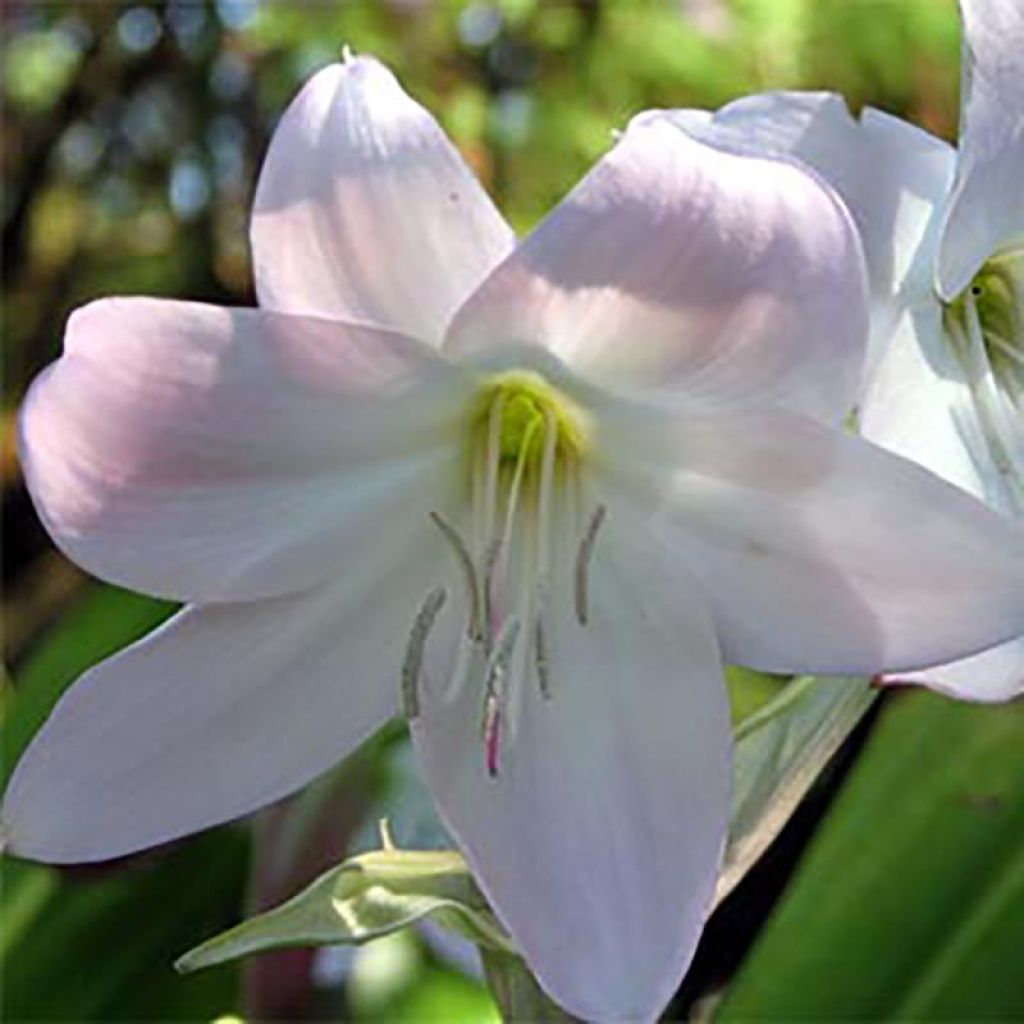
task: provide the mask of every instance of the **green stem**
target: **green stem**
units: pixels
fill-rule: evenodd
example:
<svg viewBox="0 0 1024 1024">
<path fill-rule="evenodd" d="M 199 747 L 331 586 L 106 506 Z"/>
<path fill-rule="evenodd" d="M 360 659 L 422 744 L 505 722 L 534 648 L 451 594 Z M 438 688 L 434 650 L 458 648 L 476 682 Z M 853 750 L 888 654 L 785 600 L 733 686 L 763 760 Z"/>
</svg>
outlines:
<svg viewBox="0 0 1024 1024">
<path fill-rule="evenodd" d="M 555 1004 L 542 990 L 522 959 L 517 956 L 490 950 L 480 947 L 486 982 L 504 1021 L 508 1024 L 519 1022 L 526 1024 L 545 1024 L 549 1022 L 567 1023 L 576 1020 Z"/>
</svg>

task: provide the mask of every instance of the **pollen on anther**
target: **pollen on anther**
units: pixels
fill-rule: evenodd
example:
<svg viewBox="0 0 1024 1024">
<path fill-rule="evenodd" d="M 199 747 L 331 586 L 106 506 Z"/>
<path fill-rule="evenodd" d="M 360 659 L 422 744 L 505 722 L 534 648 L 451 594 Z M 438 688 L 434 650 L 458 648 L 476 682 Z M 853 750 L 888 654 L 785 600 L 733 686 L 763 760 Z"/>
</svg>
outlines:
<svg viewBox="0 0 1024 1024">
<path fill-rule="evenodd" d="M 534 623 L 534 658 L 539 688 L 542 696 L 547 699 L 551 698 L 550 677 L 549 672 L 546 633 L 542 617 L 539 614 Z"/>
<path fill-rule="evenodd" d="M 420 711 L 418 685 L 427 638 L 441 609 L 447 598 L 447 591 L 441 586 L 431 591 L 424 600 L 415 618 L 408 642 L 401 675 L 401 690 L 403 714 L 410 721 L 418 717 Z"/>
<path fill-rule="evenodd" d="M 580 543 L 577 555 L 575 577 L 575 601 L 576 613 L 579 624 L 585 626 L 589 616 L 589 590 L 588 586 L 589 566 L 598 532 L 606 514 L 606 506 L 598 505 L 595 509 Z"/>
<path fill-rule="evenodd" d="M 489 777 L 494 778 L 498 775 L 500 758 L 501 717 L 500 704 L 496 695 L 492 693 L 488 695 L 485 707 L 484 730 L 485 759 L 486 767 Z"/>
</svg>

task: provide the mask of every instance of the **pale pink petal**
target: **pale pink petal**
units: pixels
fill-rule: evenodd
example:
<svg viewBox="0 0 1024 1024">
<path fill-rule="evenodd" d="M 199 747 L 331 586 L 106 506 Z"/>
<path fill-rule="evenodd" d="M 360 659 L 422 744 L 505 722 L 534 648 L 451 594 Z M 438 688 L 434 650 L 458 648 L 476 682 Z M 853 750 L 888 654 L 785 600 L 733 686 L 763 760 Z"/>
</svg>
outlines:
<svg viewBox="0 0 1024 1024">
<path fill-rule="evenodd" d="M 532 671 L 522 680 L 517 719 L 505 722 L 497 777 L 489 777 L 481 731 L 482 681 L 471 679 L 456 697 L 446 699 L 427 686 L 413 733 L 443 817 L 466 855 L 481 886 L 545 990 L 575 1017 L 590 1021 L 653 1020 L 669 1000 L 689 965 L 712 898 L 726 827 L 730 784 L 730 725 L 715 636 L 700 594 L 678 565 L 612 508 L 594 550 L 589 581 L 590 619 L 585 628 L 574 619 L 570 572 L 553 573 L 549 608 L 550 699 L 542 696 Z"/>
<path fill-rule="evenodd" d="M 751 153 L 794 157 L 817 172 L 840 194 L 856 221 L 864 246 L 871 292 L 872 339 L 867 366 L 874 367 L 878 353 L 885 350 L 902 311 L 909 303 L 931 299 L 934 256 L 941 213 L 951 186 L 956 156 L 952 147 L 911 124 L 868 107 L 855 120 L 840 95 L 821 92 L 775 92 L 746 97 L 724 106 L 711 117 L 700 111 L 671 111 L 671 118 L 701 139 Z"/>
<path fill-rule="evenodd" d="M 112 858 L 231 819 L 285 796 L 345 756 L 397 711 L 404 647 L 422 595 L 442 571 L 434 544 L 420 543 L 394 546 L 386 569 L 348 553 L 348 571 L 334 583 L 301 594 L 245 604 L 198 607 L 186 610 L 152 635 L 85 674 L 62 699 L 17 766 L 0 811 L 0 825 L 11 853 L 56 864 Z"/>
<path fill-rule="evenodd" d="M 866 338 L 866 300 L 862 256 L 851 219 L 836 196 L 788 162 L 735 154 L 690 138 L 660 115 L 635 120 L 619 143 L 492 275 L 457 314 L 445 344 L 454 353 L 487 351 L 518 343 L 544 346 L 584 376 L 614 389 L 677 392 L 737 403 L 784 401 L 805 411 L 833 419 L 843 416 L 860 372 Z"/>
<path fill-rule="evenodd" d="M 961 0 L 965 39 L 962 73 L 962 117 L 957 174 L 941 237 L 936 274 L 937 287 L 947 301 L 959 295 L 988 258 L 1005 247 L 1024 243 L 1024 7 L 1019 0 Z"/>
<path fill-rule="evenodd" d="M 352 546 L 370 537 L 395 538 L 424 522 L 435 496 L 458 471 L 458 433 L 467 386 L 430 348 L 389 332 L 330 321 L 161 300 L 115 299 L 92 303 L 71 316 L 63 357 L 34 383 L 21 416 L 21 454 L 29 487 L 45 526 L 69 557 L 97 575 L 139 590 L 185 600 L 234 600 L 271 596 L 313 584 L 346 569 Z M 413 496 L 420 500 L 421 518 L 414 524 Z"/>
<path fill-rule="evenodd" d="M 913 684 L 922 685 L 958 699 L 979 702 L 1001 702 L 1013 699 L 1024 693 L 1024 636 L 962 660 L 914 672 L 902 673 L 882 679 L 887 684 Z"/>
<path fill-rule="evenodd" d="M 686 559 L 712 604 L 725 660 L 770 671 L 857 674 L 902 671 L 963 657 L 1024 632 L 1024 525 L 997 514 L 922 468 L 862 440 L 825 429 L 810 420 L 781 414 L 696 415 L 679 412 L 653 431 L 645 421 L 646 453 L 639 450 L 639 418 L 634 409 L 615 429 L 607 428 L 608 473 L 632 483 L 638 506 L 648 509 L 649 526 Z"/>
<path fill-rule="evenodd" d="M 943 330 L 941 305 L 930 301 L 905 313 L 864 394 L 859 413 L 860 433 L 867 439 L 920 464 L 998 509 L 1007 506 L 1006 483 L 998 473 L 965 367 L 955 355 Z"/>
<path fill-rule="evenodd" d="M 370 321 L 437 343 L 456 307 L 513 245 L 515 237 L 433 117 L 405 93 L 389 70 L 371 58 L 362 57 L 324 68 L 308 82 L 284 114 L 274 134 L 257 187 L 251 232 L 257 290 L 261 306 L 286 312 Z"/>
</svg>

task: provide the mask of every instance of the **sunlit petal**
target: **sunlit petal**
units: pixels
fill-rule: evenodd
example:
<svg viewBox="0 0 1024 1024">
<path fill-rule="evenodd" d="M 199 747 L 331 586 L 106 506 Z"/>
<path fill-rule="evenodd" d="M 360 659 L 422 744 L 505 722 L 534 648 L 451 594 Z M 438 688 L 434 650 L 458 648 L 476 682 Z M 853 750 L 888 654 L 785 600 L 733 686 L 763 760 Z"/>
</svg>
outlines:
<svg viewBox="0 0 1024 1024">
<path fill-rule="evenodd" d="M 933 301 L 905 313 L 867 388 L 858 414 L 862 436 L 900 455 L 913 460 L 982 499 L 992 498 L 997 475 L 972 396 L 966 369 L 956 357 L 943 333 L 941 306 Z"/>
<path fill-rule="evenodd" d="M 936 274 L 938 288 L 944 300 L 952 300 L 966 287 L 985 260 L 1010 243 L 1024 244 L 1024 118 L 1024 6 L 1017 0 L 961 0 L 965 39 L 962 70 L 962 112 L 957 174 L 941 237 Z"/>
<path fill-rule="evenodd" d="M 866 364 L 869 371 L 886 348 L 905 306 L 931 298 L 934 255 L 941 212 L 952 182 L 956 154 L 952 147 L 913 125 L 869 107 L 854 119 L 840 95 L 821 92 L 773 92 L 738 99 L 710 116 L 698 111 L 673 111 L 670 115 L 698 137 L 753 153 L 778 154 L 794 157 L 820 174 L 840 194 L 858 225 L 867 261 L 872 307 L 871 350 Z"/>
<path fill-rule="evenodd" d="M 722 402 L 781 401 L 828 419 L 842 416 L 860 372 L 866 338 L 866 304 L 861 251 L 850 218 L 834 195 L 789 163 L 735 154 L 691 138 L 657 114 L 636 119 L 619 143 L 483 284 L 456 316 L 446 343 L 450 352 L 467 353 L 518 343 L 543 345 L 589 379 L 620 389 L 684 392 Z"/>
<path fill-rule="evenodd" d="M 655 547 L 613 505 L 594 554 L 590 586 L 590 617 L 585 628 L 573 617 L 571 587 L 554 588 L 550 605 L 550 698 L 542 696 L 533 676 L 523 684 L 514 736 L 503 747 L 497 777 L 489 777 L 480 732 L 481 689 L 467 684 L 451 702 L 428 690 L 413 733 L 444 818 L 466 854 L 482 887 L 543 986 L 567 1010 L 584 1020 L 646 1020 L 655 1018 L 675 990 L 693 954 L 714 889 L 729 804 L 729 719 L 714 630 L 697 589 L 677 562 Z"/>
<path fill-rule="evenodd" d="M 458 450 L 451 434 L 466 385 L 427 347 L 383 330 L 255 311 L 146 299 L 114 299 L 91 304 L 71 316 L 63 357 L 34 384 L 21 416 L 21 452 L 29 487 L 45 526 L 70 557 L 95 574 L 136 589 L 177 599 L 228 600 L 271 596 L 321 581 L 344 569 L 350 548 L 371 531 L 394 539 L 408 526 L 410 494 L 429 500 L 457 469 Z"/>
<path fill-rule="evenodd" d="M 609 472 L 634 481 L 650 511 L 650 526 L 687 559 L 712 605 L 725 660 L 771 671 L 861 674 L 917 668 L 967 654 L 1018 635 L 1024 627 L 1024 528 L 919 467 L 862 440 L 826 430 L 809 420 L 776 413 L 730 416 L 677 415 L 659 434 L 648 431 L 646 487 L 636 450 L 627 458 L 623 449 Z M 609 451 L 617 443 L 609 430 Z"/>
<path fill-rule="evenodd" d="M 276 130 L 257 187 L 251 232 L 257 290 L 261 306 L 282 311 L 377 323 L 436 343 L 458 304 L 514 244 L 513 234 L 432 116 L 404 92 L 391 72 L 372 58 L 361 57 L 323 69 L 308 82 L 284 114 Z"/>
</svg>

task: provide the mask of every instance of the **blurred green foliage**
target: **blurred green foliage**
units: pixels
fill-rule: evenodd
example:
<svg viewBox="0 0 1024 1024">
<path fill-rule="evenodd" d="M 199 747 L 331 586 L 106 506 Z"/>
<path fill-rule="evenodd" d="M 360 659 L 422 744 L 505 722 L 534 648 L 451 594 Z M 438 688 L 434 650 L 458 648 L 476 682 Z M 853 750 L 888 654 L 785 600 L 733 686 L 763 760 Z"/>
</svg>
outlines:
<svg viewBox="0 0 1024 1024">
<path fill-rule="evenodd" d="M 1024 991 L 1020 970 L 1024 923 L 1024 702 L 1002 707 L 961 705 L 927 693 L 913 693 L 894 698 L 794 882 L 744 967 L 719 1017 L 724 1021 L 775 1020 L 1019 1020 L 1024 1018 Z"/>
<path fill-rule="evenodd" d="M 247 204 L 275 120 L 307 74 L 338 56 L 342 43 L 388 60 L 409 90 L 437 114 L 518 231 L 527 231 L 609 145 L 612 132 L 645 107 L 715 107 L 745 93 L 778 87 L 843 91 L 853 109 L 877 105 L 948 138 L 955 135 L 959 35 L 954 0 L 385 0 L 339 0 L 335 3 L 175 0 L 159 3 L 9 0 L 0 6 L 3 200 L 4 596 L 3 765 L 9 768 L 64 687 L 81 669 L 142 633 L 168 613 L 168 606 L 86 582 L 50 546 L 31 510 L 13 453 L 13 415 L 32 377 L 58 353 L 63 323 L 70 309 L 101 294 L 150 293 L 232 304 L 252 303 L 246 236 Z M 2 860 L 2 1003 L 7 1019 L 210 1019 L 238 1012 L 268 1017 L 348 1015 L 361 1020 L 494 1020 L 494 1010 L 480 986 L 411 935 L 389 953 L 371 945 L 333 974 L 311 957 L 248 964 L 242 979 L 229 967 L 184 980 L 171 973 L 171 960 L 198 940 L 298 889 L 360 840 L 360 824 L 383 810 L 409 816 L 427 800 L 401 765 L 401 734 L 386 736 L 362 758 L 310 795 L 272 812 L 254 831 L 236 825 L 97 872 L 62 871 Z M 756 1016 L 758 965 L 807 944 L 801 930 L 784 943 L 769 932 L 732 1004 Z M 738 674 L 732 680 L 741 718 L 774 691 L 770 680 Z M 802 960 L 794 953 L 784 976 L 812 999 Z M 846 920 L 836 915 L 815 926 L 813 943 L 819 950 Z M 949 818 L 944 837 L 976 829 L 979 812 Z M 945 899 L 935 872 L 931 890 L 915 890 L 915 901 Z M 868 837 L 855 850 L 868 860 L 879 845 Z"/>
</svg>

